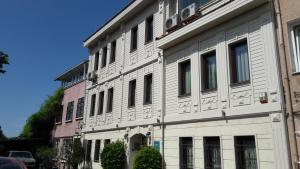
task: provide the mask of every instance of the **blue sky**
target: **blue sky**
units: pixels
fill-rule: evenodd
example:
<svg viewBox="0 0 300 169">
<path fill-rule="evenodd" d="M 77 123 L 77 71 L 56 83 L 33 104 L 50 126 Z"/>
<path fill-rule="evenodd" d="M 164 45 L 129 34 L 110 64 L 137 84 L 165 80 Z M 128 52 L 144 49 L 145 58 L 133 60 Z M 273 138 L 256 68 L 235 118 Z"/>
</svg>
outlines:
<svg viewBox="0 0 300 169">
<path fill-rule="evenodd" d="M 87 58 L 88 54 L 87 50 L 83 46 L 83 40 L 95 31 L 99 27 L 127 4 L 129 0 L 0 0 L 1 11 L 0 18 L 0 50 L 8 54 L 11 64 L 5 67 L 8 72 L 4 75 L 0 75 L 0 124 L 5 134 L 10 137 L 19 135 L 27 118 L 33 113 L 37 111 L 43 102 L 60 84 L 54 81 L 54 78 L 68 68 Z"/>
</svg>

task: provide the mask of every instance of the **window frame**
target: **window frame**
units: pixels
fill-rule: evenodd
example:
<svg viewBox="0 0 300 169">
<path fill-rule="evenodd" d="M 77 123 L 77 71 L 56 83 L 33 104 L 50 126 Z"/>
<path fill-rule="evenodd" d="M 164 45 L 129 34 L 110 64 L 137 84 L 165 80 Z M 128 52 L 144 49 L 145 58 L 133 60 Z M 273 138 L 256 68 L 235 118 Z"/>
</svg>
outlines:
<svg viewBox="0 0 300 169">
<path fill-rule="evenodd" d="M 136 79 L 133 79 L 129 81 L 128 96 L 128 108 L 132 108 L 136 106 L 136 86 L 137 82 L 136 84 Z M 133 94 L 133 90 L 132 86 L 134 82 L 135 86 L 134 84 L 134 92 Z"/>
<path fill-rule="evenodd" d="M 115 62 L 116 54 L 117 45 L 117 41 L 115 40 L 111 42 L 111 47 L 110 52 L 111 50 L 110 55 L 109 65 L 110 64 L 111 64 Z"/>
<path fill-rule="evenodd" d="M 248 39 L 246 38 L 244 38 L 237 41 L 231 43 L 227 45 L 229 57 L 230 79 L 230 86 L 235 87 L 233 86 L 238 86 L 248 84 L 252 83 L 251 82 L 251 76 L 250 59 L 249 46 Z M 246 80 L 242 82 L 237 82 L 237 70 L 236 72 L 233 68 L 235 67 L 232 65 L 236 65 L 236 62 L 233 61 L 233 57 L 235 57 L 235 55 L 233 53 L 233 48 L 237 47 L 238 45 L 245 43 L 246 43 L 247 50 L 248 62 L 248 72 L 249 80 Z"/>
<path fill-rule="evenodd" d="M 130 52 L 133 52 L 137 50 L 138 46 L 138 25 L 134 26 L 131 30 L 131 37 L 130 48 Z"/>
<path fill-rule="evenodd" d="M 195 158 L 194 143 L 194 138 L 192 137 L 179 137 L 179 168 L 182 169 L 194 169 L 195 161 L 194 156 Z M 191 156 L 192 162 L 192 166 L 193 166 L 192 168 L 188 168 L 187 163 L 185 168 L 183 165 L 184 165 L 183 162 L 183 145 L 188 145 L 186 144 L 181 143 L 183 142 L 183 139 L 188 139 L 186 138 L 190 138 L 192 142 L 189 146 L 191 146 L 192 150 L 192 158 Z"/>
<path fill-rule="evenodd" d="M 95 144 L 94 151 L 94 162 L 98 162 L 96 163 L 100 162 L 100 153 L 101 141 L 102 140 L 98 139 L 94 141 L 96 142 L 95 143 L 94 146 Z"/>
<path fill-rule="evenodd" d="M 153 73 L 150 73 L 144 76 L 144 103 L 143 101 L 144 105 L 147 105 L 152 104 L 153 94 Z M 151 84 L 150 93 L 147 92 L 149 92 L 148 90 L 149 84 L 145 82 L 149 82 L 146 80 L 150 80 L 147 78 L 151 77 Z M 148 96 L 150 100 L 147 100 Z M 147 95 L 150 94 L 150 96 Z"/>
<path fill-rule="evenodd" d="M 107 56 L 108 50 L 107 46 L 106 46 L 102 48 L 102 52 L 101 63 L 101 68 L 105 68 L 107 63 L 106 64 L 107 60 Z"/>
<path fill-rule="evenodd" d="M 147 44 L 151 42 L 153 42 L 154 36 L 154 16 L 153 14 L 149 16 L 148 16 L 145 21 L 145 44 Z M 150 29 L 151 33 L 149 31 Z"/>
<path fill-rule="evenodd" d="M 222 160 L 221 156 L 222 158 L 221 145 L 221 140 L 219 136 L 209 136 L 207 137 L 203 137 L 203 143 L 204 159 L 204 168 L 207 169 L 212 169 L 209 165 L 208 167 L 209 161 L 212 159 L 207 156 L 207 151 L 211 150 L 211 148 L 218 148 L 219 152 L 219 163 L 220 167 L 218 168 L 213 168 L 216 169 L 222 169 Z M 211 145 L 207 144 L 208 139 L 215 139 L 217 138 L 219 142 L 217 143 L 220 143 L 216 146 L 217 145 Z"/>
<path fill-rule="evenodd" d="M 107 98 L 107 106 L 106 113 L 111 113 L 113 110 L 113 106 L 114 92 L 114 88 L 112 87 L 108 89 Z"/>
<path fill-rule="evenodd" d="M 182 85 L 184 85 L 183 80 L 185 77 L 183 79 L 183 65 L 187 64 L 188 63 L 189 63 L 190 69 L 189 68 L 190 74 L 191 76 L 191 59 L 187 59 L 178 63 L 178 97 L 186 97 L 191 96 L 192 90 L 191 92 L 192 88 L 192 84 L 191 79 L 190 77 L 190 92 L 188 93 L 185 91 L 182 90 L 186 87 Z"/>
<path fill-rule="evenodd" d="M 73 119 L 74 105 L 74 101 L 70 101 L 69 103 L 68 101 L 67 107 L 65 121 L 67 122 L 71 122 Z"/>
<path fill-rule="evenodd" d="M 63 109 L 64 105 L 60 105 L 58 109 L 57 108 L 58 112 L 58 113 L 55 118 L 55 122 L 57 125 L 62 123 L 63 119 Z"/>
<path fill-rule="evenodd" d="M 91 97 L 91 101 L 90 112 L 89 117 L 93 117 L 95 114 L 96 99 L 96 94 L 93 94 Z"/>
<path fill-rule="evenodd" d="M 240 160 L 239 162 L 237 157 L 241 157 L 238 154 L 240 149 L 242 146 L 237 144 L 238 140 L 238 138 L 244 138 L 244 139 L 248 137 L 248 138 L 252 137 L 250 138 L 253 139 L 254 147 L 252 147 L 254 150 L 255 155 L 256 169 L 258 169 L 258 163 L 257 148 L 256 137 L 253 135 L 243 135 L 239 136 L 234 136 L 234 148 L 236 169 L 238 169 L 242 167 L 240 166 L 242 162 Z"/>
<path fill-rule="evenodd" d="M 104 105 L 105 91 L 100 91 L 99 94 L 98 99 L 99 97 L 98 104 L 98 110 L 97 115 L 103 115 L 104 111 Z"/>
<path fill-rule="evenodd" d="M 94 71 L 97 71 L 99 68 L 99 60 L 100 54 L 98 50 L 97 53 L 96 51 L 94 58 L 95 56 L 94 63 Z"/>
<path fill-rule="evenodd" d="M 77 106 L 76 115 L 76 119 L 80 119 L 83 118 L 84 111 L 85 97 L 82 97 L 78 99 Z"/>
<path fill-rule="evenodd" d="M 217 54 L 216 50 L 211 50 L 211 51 L 204 53 L 200 55 L 201 59 L 201 88 L 202 92 L 209 92 L 216 91 L 218 89 L 217 68 L 217 57 L 216 52 Z M 206 70 L 207 66 L 207 61 L 205 61 L 205 58 L 211 57 L 214 54 L 216 62 L 216 87 L 214 88 L 209 88 L 207 83 L 208 81 L 207 68 Z"/>
<path fill-rule="evenodd" d="M 298 19 L 298 21 L 294 23 L 290 24 L 289 25 L 289 36 L 290 52 L 291 58 L 292 70 L 293 74 L 299 74 L 300 72 L 300 41 L 299 39 L 298 45 L 299 45 L 298 49 L 299 51 L 297 51 L 297 46 L 295 29 L 299 29 L 299 33 L 300 31 L 300 19 Z M 300 39 L 300 32 L 298 35 Z M 297 60 L 299 61 L 296 61 Z"/>
</svg>

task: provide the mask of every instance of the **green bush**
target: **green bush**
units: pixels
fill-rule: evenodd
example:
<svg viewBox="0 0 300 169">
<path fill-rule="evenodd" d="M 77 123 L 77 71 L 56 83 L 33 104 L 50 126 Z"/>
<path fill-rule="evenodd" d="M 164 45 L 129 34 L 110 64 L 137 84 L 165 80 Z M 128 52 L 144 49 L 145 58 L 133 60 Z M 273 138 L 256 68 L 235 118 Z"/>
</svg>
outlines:
<svg viewBox="0 0 300 169">
<path fill-rule="evenodd" d="M 80 139 L 76 138 L 72 143 L 68 149 L 66 151 L 66 158 L 68 166 L 72 166 L 72 169 L 78 169 L 78 165 L 83 162 L 84 158 L 84 149 L 81 143 Z"/>
<path fill-rule="evenodd" d="M 43 167 L 47 169 L 49 168 L 51 169 L 52 165 L 52 160 L 56 157 L 57 153 L 56 149 L 51 147 L 42 147 L 38 149 L 37 148 L 36 156 L 38 160 Z"/>
<path fill-rule="evenodd" d="M 159 151 L 152 147 L 144 147 L 137 153 L 134 160 L 134 164 L 133 169 L 161 169 L 162 167 L 162 159 L 161 155 Z"/>
<path fill-rule="evenodd" d="M 120 141 L 117 141 L 105 146 L 101 154 L 101 164 L 103 169 L 125 169 L 126 159 L 125 147 L 124 143 Z"/>
</svg>

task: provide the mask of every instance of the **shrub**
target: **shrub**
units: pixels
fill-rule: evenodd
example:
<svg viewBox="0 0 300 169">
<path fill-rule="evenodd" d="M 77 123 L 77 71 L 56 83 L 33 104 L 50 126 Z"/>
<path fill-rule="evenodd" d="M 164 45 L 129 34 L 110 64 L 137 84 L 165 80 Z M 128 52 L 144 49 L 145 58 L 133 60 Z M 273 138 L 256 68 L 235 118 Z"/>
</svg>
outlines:
<svg viewBox="0 0 300 169">
<path fill-rule="evenodd" d="M 133 169 L 161 169 L 162 167 L 162 159 L 161 155 L 159 151 L 152 147 L 144 147 L 137 153 L 134 160 L 134 164 Z"/>
<path fill-rule="evenodd" d="M 52 160 L 56 157 L 57 153 L 56 149 L 49 147 L 42 147 L 38 149 L 37 148 L 36 156 L 40 163 L 44 168 L 49 168 L 51 169 L 52 165 Z"/>
<path fill-rule="evenodd" d="M 103 169 L 125 169 L 126 159 L 125 146 L 124 142 L 118 141 L 117 141 L 105 146 L 101 154 L 101 164 Z"/>
<path fill-rule="evenodd" d="M 73 169 L 78 169 L 78 165 L 83 162 L 84 158 L 84 149 L 81 143 L 80 139 L 76 138 L 78 139 L 74 139 L 74 140 L 70 146 L 66 151 L 66 158 L 68 166 L 72 166 Z"/>
</svg>

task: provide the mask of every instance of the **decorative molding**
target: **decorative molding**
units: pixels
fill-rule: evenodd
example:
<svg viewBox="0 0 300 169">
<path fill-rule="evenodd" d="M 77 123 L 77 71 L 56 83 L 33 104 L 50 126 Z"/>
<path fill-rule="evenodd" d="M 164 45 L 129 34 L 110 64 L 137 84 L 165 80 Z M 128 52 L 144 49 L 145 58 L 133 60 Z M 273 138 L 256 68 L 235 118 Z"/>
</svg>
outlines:
<svg viewBox="0 0 300 169">
<path fill-rule="evenodd" d="M 143 115 L 144 119 L 148 119 L 153 117 L 153 112 L 151 107 L 149 108 L 144 108 L 143 111 Z"/>
<path fill-rule="evenodd" d="M 231 96 L 232 103 L 234 107 L 246 105 L 250 105 L 251 103 L 251 96 L 250 91 L 242 91 L 240 92 L 232 93 Z"/>
<path fill-rule="evenodd" d="M 217 97 L 210 97 L 206 98 L 202 98 L 201 100 L 202 106 L 204 111 L 209 110 L 213 110 L 218 108 L 218 101 Z"/>
</svg>

